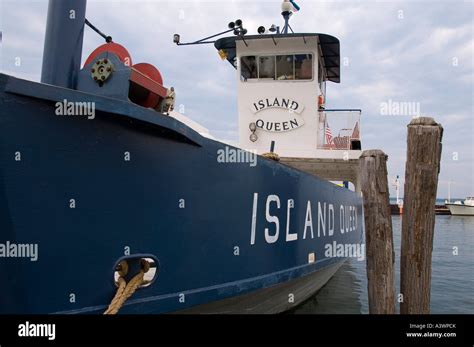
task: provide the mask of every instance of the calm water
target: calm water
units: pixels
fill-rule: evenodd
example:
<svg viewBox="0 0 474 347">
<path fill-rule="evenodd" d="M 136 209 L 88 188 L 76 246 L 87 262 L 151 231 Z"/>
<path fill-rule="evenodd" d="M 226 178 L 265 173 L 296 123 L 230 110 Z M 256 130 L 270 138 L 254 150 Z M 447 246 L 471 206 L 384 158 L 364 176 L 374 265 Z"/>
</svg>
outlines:
<svg viewBox="0 0 474 347">
<path fill-rule="evenodd" d="M 474 217 L 452 216 L 440 216 L 436 216 L 432 268 L 431 309 L 431 313 L 474 313 Z M 366 266 L 365 261 L 360 262 L 355 259 L 349 259 L 319 293 L 296 309 L 293 313 L 300 314 L 314 313 L 321 314 L 330 313 L 334 314 L 359 313 L 368 313 Z M 399 279 L 401 232 L 401 226 L 402 216 L 392 216 L 396 260 L 395 265 L 396 275 L 395 279 L 397 293 L 399 290 Z M 453 255 L 453 247 L 458 247 L 458 255 Z"/>
</svg>

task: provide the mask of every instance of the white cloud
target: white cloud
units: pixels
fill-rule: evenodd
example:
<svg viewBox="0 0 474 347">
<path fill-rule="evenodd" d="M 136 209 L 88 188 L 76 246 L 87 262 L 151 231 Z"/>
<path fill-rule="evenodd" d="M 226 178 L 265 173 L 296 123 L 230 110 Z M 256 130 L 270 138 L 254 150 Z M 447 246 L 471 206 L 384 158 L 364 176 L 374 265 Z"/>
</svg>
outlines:
<svg viewBox="0 0 474 347">
<path fill-rule="evenodd" d="M 330 33 L 341 40 L 341 55 L 350 58 L 350 65 L 342 68 L 342 83 L 328 85 L 328 106 L 335 108 L 363 108 L 362 124 L 363 146 L 383 149 L 389 156 L 389 173 L 392 178 L 398 174 L 403 178 L 406 134 L 407 117 L 379 117 L 380 103 L 389 99 L 401 101 L 419 101 L 422 106 L 422 113 L 434 115 L 445 127 L 442 178 L 450 177 L 459 181 L 453 188 L 453 196 L 472 190 L 472 183 L 465 179 L 466 175 L 474 176 L 472 164 L 473 138 L 474 127 L 472 119 L 473 52 L 474 46 L 471 4 L 443 2 L 378 1 L 309 1 L 299 0 L 302 10 L 292 17 L 291 24 L 295 31 Z M 185 105 L 187 116 L 203 124 L 217 137 L 235 141 L 237 137 L 237 123 L 235 71 L 227 62 L 221 62 L 213 46 L 178 47 L 172 43 L 172 34 L 180 33 L 183 41 L 192 41 L 225 29 L 228 22 L 241 18 L 250 35 L 261 25 L 282 24 L 279 1 L 218 1 L 178 0 L 144 1 L 119 0 L 98 1 L 88 0 L 87 18 L 129 50 L 135 63 L 144 61 L 154 64 L 161 71 L 166 85 L 177 89 L 177 103 Z M 0 24 L 3 32 L 1 70 L 29 79 L 39 79 L 46 17 L 46 1 L 21 1 L 3 0 Z M 94 48 L 104 42 L 100 37 L 87 28 L 84 41 L 83 58 L 87 57 Z M 448 154 L 458 149 L 465 159 L 453 164 Z M 19 68 L 13 66 L 13 58 L 22 55 L 24 64 Z M 440 187 L 439 196 L 445 195 L 447 188 Z M 453 66 L 453 56 L 458 58 L 458 66 Z M 399 10 L 403 10 L 403 19 L 399 18 Z"/>
</svg>

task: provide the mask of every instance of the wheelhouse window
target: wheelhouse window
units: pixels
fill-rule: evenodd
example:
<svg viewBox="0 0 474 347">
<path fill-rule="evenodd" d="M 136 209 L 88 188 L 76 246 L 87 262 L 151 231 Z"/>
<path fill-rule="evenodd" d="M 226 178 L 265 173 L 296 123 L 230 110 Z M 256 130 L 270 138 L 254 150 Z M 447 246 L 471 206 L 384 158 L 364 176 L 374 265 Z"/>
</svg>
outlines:
<svg viewBox="0 0 474 347">
<path fill-rule="evenodd" d="M 299 79 L 303 80 L 308 79 L 312 79 L 313 64 L 312 55 L 310 54 L 301 54 L 299 55 L 295 55 L 295 71 L 296 79 Z"/>
<path fill-rule="evenodd" d="M 241 58 L 241 76 L 243 80 L 251 79 L 255 79 L 258 78 L 257 62 L 256 57 L 257 56 L 245 56 Z"/>
<path fill-rule="evenodd" d="M 270 79 L 274 80 L 275 78 L 275 56 L 260 56 L 259 58 L 258 73 L 259 71 L 258 78 L 261 79 Z"/>
<path fill-rule="evenodd" d="M 280 81 L 287 80 L 313 80 L 313 58 L 312 54 L 290 54 L 288 55 L 272 55 L 250 56 L 244 56 L 240 58 L 241 81 L 253 80 L 276 80 Z"/>
<path fill-rule="evenodd" d="M 278 55 L 280 56 L 276 56 L 276 79 L 279 80 L 293 80 L 295 79 L 294 68 L 294 55 Z"/>
</svg>

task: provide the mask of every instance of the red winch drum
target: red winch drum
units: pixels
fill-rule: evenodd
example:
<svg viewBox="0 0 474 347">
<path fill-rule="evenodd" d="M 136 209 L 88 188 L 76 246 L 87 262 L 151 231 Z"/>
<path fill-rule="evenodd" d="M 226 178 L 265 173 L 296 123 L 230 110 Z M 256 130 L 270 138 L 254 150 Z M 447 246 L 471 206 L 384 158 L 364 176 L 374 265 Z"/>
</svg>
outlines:
<svg viewBox="0 0 474 347">
<path fill-rule="evenodd" d="M 126 65 L 131 66 L 132 64 L 132 60 L 130 55 L 126 48 L 119 44 L 112 42 L 101 45 L 96 48 L 89 56 L 85 61 L 84 66 L 86 66 L 92 62 L 97 56 L 105 52 L 109 52 L 115 54 L 119 59 L 121 61 Z"/>
</svg>

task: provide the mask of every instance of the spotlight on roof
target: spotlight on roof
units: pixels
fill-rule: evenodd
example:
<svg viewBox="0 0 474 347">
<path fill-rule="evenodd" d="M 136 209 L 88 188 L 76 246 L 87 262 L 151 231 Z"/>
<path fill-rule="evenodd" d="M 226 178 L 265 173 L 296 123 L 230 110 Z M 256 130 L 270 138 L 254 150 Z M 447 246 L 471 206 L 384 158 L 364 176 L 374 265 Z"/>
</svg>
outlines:
<svg viewBox="0 0 474 347">
<path fill-rule="evenodd" d="M 229 30 L 230 29 L 233 29 L 235 27 L 235 23 L 234 22 L 230 22 L 228 25 Z"/>
<path fill-rule="evenodd" d="M 243 28 L 240 33 L 242 35 L 246 35 L 248 31 L 246 31 L 248 30 Z"/>
<path fill-rule="evenodd" d="M 258 27 L 258 30 L 257 30 L 259 34 L 264 34 L 266 30 L 264 26 L 262 26 Z"/>
<path fill-rule="evenodd" d="M 235 21 L 235 25 L 238 27 L 241 27 L 242 25 L 242 20 L 238 19 Z"/>
<path fill-rule="evenodd" d="M 178 34 L 174 34 L 173 37 L 173 41 L 175 44 L 179 44 L 180 42 L 180 35 Z"/>
<path fill-rule="evenodd" d="M 270 28 L 269 29 L 270 32 L 276 32 L 277 30 L 277 28 L 275 24 L 272 24 Z"/>
</svg>

